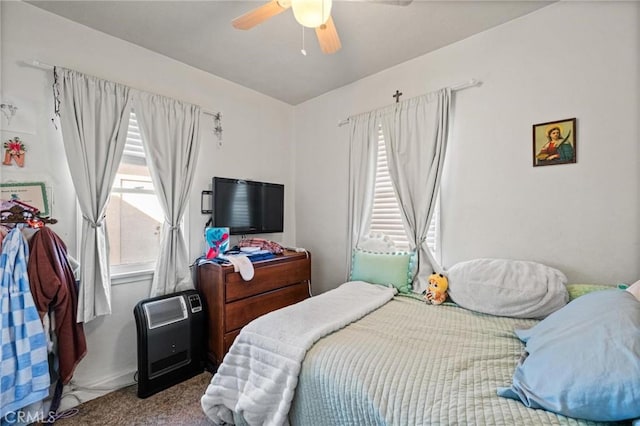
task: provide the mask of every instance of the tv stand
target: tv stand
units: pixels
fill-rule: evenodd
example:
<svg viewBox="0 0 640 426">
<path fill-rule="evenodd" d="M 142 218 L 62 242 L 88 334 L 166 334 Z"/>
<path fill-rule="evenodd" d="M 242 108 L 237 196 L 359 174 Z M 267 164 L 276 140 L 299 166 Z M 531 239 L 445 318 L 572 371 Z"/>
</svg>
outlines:
<svg viewBox="0 0 640 426">
<path fill-rule="evenodd" d="M 204 302 L 207 312 L 207 347 L 208 369 L 215 371 L 242 328 L 252 320 L 271 311 L 299 302 L 309 297 L 311 273 L 311 258 L 307 252 L 287 251 L 273 258 L 253 263 L 255 274 L 252 280 L 244 281 L 238 272 L 234 272 L 233 266 L 224 266 L 213 263 L 204 264 L 198 267 L 197 280 L 197 288 Z"/>
</svg>

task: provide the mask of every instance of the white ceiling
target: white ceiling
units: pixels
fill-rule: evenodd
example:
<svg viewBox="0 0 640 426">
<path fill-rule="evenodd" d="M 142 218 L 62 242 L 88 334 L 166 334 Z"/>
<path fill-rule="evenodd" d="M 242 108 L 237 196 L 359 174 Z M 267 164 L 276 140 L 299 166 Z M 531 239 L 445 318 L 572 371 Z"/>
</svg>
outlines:
<svg viewBox="0 0 640 426">
<path fill-rule="evenodd" d="M 333 55 L 321 54 L 313 29 L 304 29 L 306 56 L 301 55 L 303 29 L 295 21 L 290 9 L 247 31 L 233 29 L 230 20 L 269 1 L 116 1 L 76 0 L 72 1 L 27 1 L 29 3 L 82 24 L 146 48 L 293 105 L 297 104 L 395 65 L 450 44 L 548 5 L 550 1 L 483 1 L 435 1 L 415 0 L 408 6 L 391 5 L 370 0 L 348 1 L 334 0 L 332 14 L 343 48 Z"/>
</svg>

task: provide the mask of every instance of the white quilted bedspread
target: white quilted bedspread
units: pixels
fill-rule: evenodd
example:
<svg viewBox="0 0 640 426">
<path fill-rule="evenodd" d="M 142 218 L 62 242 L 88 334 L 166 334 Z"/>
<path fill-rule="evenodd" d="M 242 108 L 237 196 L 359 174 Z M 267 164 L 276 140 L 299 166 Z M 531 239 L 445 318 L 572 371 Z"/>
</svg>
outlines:
<svg viewBox="0 0 640 426">
<path fill-rule="evenodd" d="M 308 351 L 301 370 L 295 398 L 291 408 L 290 419 L 293 425 L 335 426 L 362 425 L 559 425 L 595 424 L 559 416 L 542 410 L 529 409 L 519 402 L 499 397 L 495 394 L 498 387 L 509 385 L 523 346 L 513 333 L 514 327 L 526 328 L 535 324 L 535 320 L 512 319 L 476 313 L 455 306 L 431 305 L 405 297 L 398 297 L 358 321 L 320 340 Z"/>
</svg>

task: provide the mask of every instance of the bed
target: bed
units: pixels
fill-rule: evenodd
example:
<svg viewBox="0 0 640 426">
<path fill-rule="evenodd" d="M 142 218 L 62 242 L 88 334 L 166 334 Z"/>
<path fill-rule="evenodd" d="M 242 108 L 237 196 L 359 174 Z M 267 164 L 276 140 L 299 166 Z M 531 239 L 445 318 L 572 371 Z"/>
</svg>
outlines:
<svg viewBox="0 0 640 426">
<path fill-rule="evenodd" d="M 336 425 L 359 424 L 373 425 L 464 424 L 547 424 L 559 422 L 557 417 L 547 412 L 526 409 L 522 404 L 496 396 L 496 389 L 509 383 L 517 361 L 522 352 L 522 345 L 512 332 L 514 326 L 530 327 L 534 322 L 478 314 L 458 307 L 429 305 L 411 298 L 400 296 L 358 321 L 320 340 L 310 349 L 303 363 L 295 398 L 290 413 L 292 424 L 310 424 L 311 419 L 321 419 L 316 425 Z"/>
<path fill-rule="evenodd" d="M 454 303 L 430 306 L 415 296 L 394 293 L 347 320 L 341 320 L 300 347 L 302 353 L 299 368 L 292 368 L 288 381 L 293 383 L 293 388 L 274 399 L 287 417 L 254 419 L 237 405 L 237 401 L 215 388 L 216 374 L 202 399 L 204 411 L 213 421 L 242 424 L 345 425 L 445 425 L 462 424 L 485 425 L 589 425 L 602 424 L 597 421 L 569 417 L 543 409 L 529 408 L 523 401 L 498 395 L 498 389 L 512 391 L 516 388 L 517 372 L 522 365 L 525 343 L 536 342 L 536 335 L 526 342 L 513 330 L 536 330 L 544 321 L 533 319 L 498 316 L 466 309 Z M 296 308 L 303 322 L 305 305 L 287 308 L 273 316 L 257 320 L 264 331 L 282 324 L 284 318 L 296 318 Z M 624 386 L 613 396 L 614 404 L 623 404 L 626 408 L 640 403 L 640 391 Z M 278 381 L 262 370 L 265 360 L 281 368 L 278 358 L 261 358 L 258 363 L 259 389 L 267 381 Z M 631 293 L 624 301 L 636 312 L 631 321 L 637 321 L 640 316 L 640 303 Z M 226 379 L 245 388 L 256 371 Z M 216 416 L 211 410 L 225 404 L 234 418 Z M 637 365 L 623 366 L 624 373 L 640 379 Z M 250 398 L 259 411 L 265 409 L 258 400 L 259 393 L 254 392 Z M 226 356 L 221 369 L 228 363 L 235 364 L 239 358 Z M 550 367 L 547 382 L 554 382 L 557 373 Z M 341 295 L 334 300 L 327 296 L 326 304 L 334 304 L 345 297 Z M 617 299 L 622 292 L 614 289 L 606 293 Z M 246 352 L 246 358 L 260 358 L 257 352 Z M 532 351 L 530 365 L 537 361 L 537 352 Z M 273 336 L 290 333 L 285 324 L 285 331 L 274 332 Z M 573 320 L 559 314 L 561 321 L 568 323 Z M 631 414 L 624 414 L 632 419 L 637 408 L 631 407 Z M 520 378 L 522 387 L 529 386 L 525 379 Z M 368 296 L 362 300 L 370 301 L 377 297 Z M 640 346 L 640 334 L 630 334 L 636 337 Z M 311 303 L 317 296 L 301 303 Z M 637 345 L 632 342 L 633 350 L 638 350 Z M 561 328 L 554 324 L 549 324 L 555 329 Z M 346 303 L 353 305 L 356 298 Z M 634 360 L 640 366 L 640 357 Z M 328 318 L 334 314 L 326 311 Z M 612 410 L 621 410 L 619 405 Z"/>
</svg>

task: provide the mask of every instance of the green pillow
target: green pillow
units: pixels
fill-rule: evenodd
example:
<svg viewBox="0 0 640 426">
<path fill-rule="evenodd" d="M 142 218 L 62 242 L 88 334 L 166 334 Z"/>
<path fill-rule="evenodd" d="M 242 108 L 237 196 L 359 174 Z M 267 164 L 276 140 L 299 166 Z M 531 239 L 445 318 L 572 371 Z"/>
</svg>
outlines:
<svg viewBox="0 0 640 426">
<path fill-rule="evenodd" d="M 587 284 L 567 284 L 567 288 L 569 295 L 570 301 L 576 299 L 576 298 L 595 291 L 607 290 L 617 288 L 609 285 Z"/>
<path fill-rule="evenodd" d="M 400 293 L 408 294 L 411 293 L 412 287 L 414 257 L 413 253 L 405 252 L 379 253 L 356 249 L 353 253 L 351 274 L 350 279 L 353 281 L 363 281 L 375 284 L 386 285 L 392 285 L 397 288 Z"/>
</svg>

